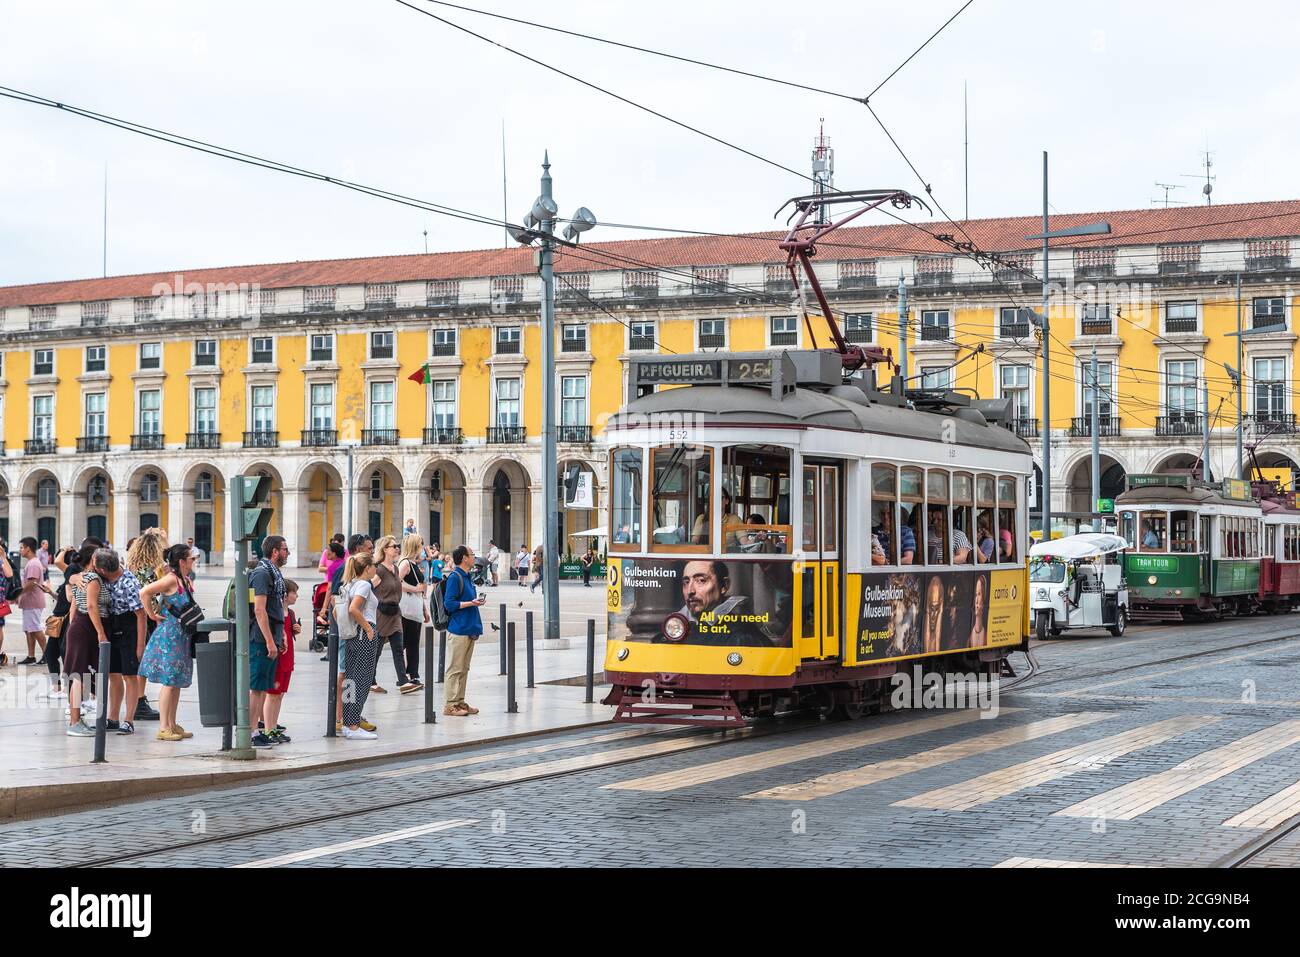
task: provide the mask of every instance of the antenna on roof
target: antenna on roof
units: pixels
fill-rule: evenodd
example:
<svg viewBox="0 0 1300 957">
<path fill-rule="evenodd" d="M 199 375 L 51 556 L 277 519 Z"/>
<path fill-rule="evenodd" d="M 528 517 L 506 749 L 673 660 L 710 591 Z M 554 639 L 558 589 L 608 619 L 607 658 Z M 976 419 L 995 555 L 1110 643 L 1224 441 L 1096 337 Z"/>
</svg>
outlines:
<svg viewBox="0 0 1300 957">
<path fill-rule="evenodd" d="M 1166 208 L 1172 203 L 1182 205 L 1187 205 L 1186 201 L 1174 200 L 1170 198 L 1170 191 L 1175 189 L 1184 188 L 1181 184 L 1169 184 L 1156 181 L 1155 186 L 1164 190 L 1164 199 L 1156 198 L 1151 199 L 1152 204 L 1163 204 Z"/>
<path fill-rule="evenodd" d="M 426 255 L 428 251 L 427 235 L 428 237 L 427 220 L 425 226 L 423 230 L 424 246 L 424 251 Z"/>
<path fill-rule="evenodd" d="M 819 122 L 819 134 L 815 141 L 812 156 L 812 166 L 813 178 L 816 183 L 816 194 L 821 196 L 833 189 L 834 151 L 830 147 L 830 139 L 824 135 L 824 117 Z M 818 225 L 826 225 L 828 221 L 826 207 L 819 204 L 816 221 Z"/>
<path fill-rule="evenodd" d="M 965 205 L 964 214 L 964 221 L 969 221 L 969 131 L 967 97 L 967 84 L 964 80 L 963 85 L 964 142 L 964 201 Z"/>
<path fill-rule="evenodd" d="M 102 274 L 105 279 L 107 275 L 106 258 L 107 260 L 107 246 L 108 194 L 108 164 L 106 160 L 104 167 L 103 206 L 103 224 L 102 247 Z"/>
<path fill-rule="evenodd" d="M 507 191 L 506 168 L 506 147 L 505 124 L 503 117 L 502 122 L 502 175 L 503 197 L 503 223 L 510 223 Z M 510 248 L 510 238 L 509 229 L 507 225 L 504 229 L 504 239 L 503 244 L 504 248 Z"/>
<path fill-rule="evenodd" d="M 1213 183 L 1217 180 L 1217 176 L 1211 174 L 1213 163 L 1212 158 L 1213 152 L 1207 149 L 1202 151 L 1204 172 L 1195 174 L 1179 174 L 1185 177 L 1199 179 L 1203 177 L 1205 181 L 1202 191 L 1207 205 L 1212 205 L 1212 199 Z"/>
</svg>

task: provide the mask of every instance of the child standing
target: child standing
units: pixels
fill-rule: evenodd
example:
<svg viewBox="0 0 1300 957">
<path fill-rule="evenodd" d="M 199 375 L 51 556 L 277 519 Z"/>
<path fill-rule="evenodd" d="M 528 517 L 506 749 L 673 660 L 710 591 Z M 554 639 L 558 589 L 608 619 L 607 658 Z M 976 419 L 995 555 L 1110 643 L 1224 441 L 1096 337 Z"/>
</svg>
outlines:
<svg viewBox="0 0 1300 957">
<path fill-rule="evenodd" d="M 263 711 L 267 735 L 275 745 L 290 743 L 291 738 L 285 733 L 286 729 L 278 722 L 284 695 L 288 690 L 294 665 L 294 642 L 302 627 L 293 609 L 298 596 L 298 584 L 285 578 L 285 592 L 284 647 L 277 658 L 275 675 L 272 687 L 268 689 Z M 259 723 L 259 730 L 265 726 Z"/>
</svg>

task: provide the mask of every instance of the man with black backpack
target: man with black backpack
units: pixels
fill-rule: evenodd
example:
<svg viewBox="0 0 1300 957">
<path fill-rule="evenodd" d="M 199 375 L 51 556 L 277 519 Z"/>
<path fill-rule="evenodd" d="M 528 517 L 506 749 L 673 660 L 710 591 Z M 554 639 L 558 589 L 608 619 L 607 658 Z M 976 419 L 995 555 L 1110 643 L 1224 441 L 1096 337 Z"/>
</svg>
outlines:
<svg viewBox="0 0 1300 957">
<path fill-rule="evenodd" d="M 479 609 L 486 601 L 486 596 L 478 595 L 470 575 L 475 563 L 474 553 L 467 545 L 459 545 L 452 551 L 454 570 L 436 591 L 447 619 L 449 664 L 446 673 L 446 687 L 443 713 L 448 716 L 467 716 L 480 712 L 465 701 L 467 678 L 475 643 L 483 632 Z"/>
</svg>

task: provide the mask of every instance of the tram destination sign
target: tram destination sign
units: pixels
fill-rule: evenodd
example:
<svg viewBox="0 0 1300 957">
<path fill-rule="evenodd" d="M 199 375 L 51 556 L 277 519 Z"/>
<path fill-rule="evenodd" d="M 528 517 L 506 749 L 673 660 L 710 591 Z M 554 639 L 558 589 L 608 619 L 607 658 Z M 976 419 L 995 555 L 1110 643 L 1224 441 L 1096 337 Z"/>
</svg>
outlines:
<svg viewBox="0 0 1300 957">
<path fill-rule="evenodd" d="M 644 384 L 715 384 L 724 382 L 765 384 L 771 382 L 773 375 L 773 360 L 769 357 L 756 358 L 734 358 L 723 360 L 684 359 L 643 362 L 638 364 L 639 381 Z"/>
</svg>

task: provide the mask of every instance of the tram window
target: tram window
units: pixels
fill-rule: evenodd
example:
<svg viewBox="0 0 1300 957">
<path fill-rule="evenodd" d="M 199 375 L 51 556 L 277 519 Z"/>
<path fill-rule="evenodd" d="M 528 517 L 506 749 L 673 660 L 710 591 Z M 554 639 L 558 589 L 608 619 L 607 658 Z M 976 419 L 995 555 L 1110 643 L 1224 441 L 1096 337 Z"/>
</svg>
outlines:
<svg viewBox="0 0 1300 957">
<path fill-rule="evenodd" d="M 1291 525 L 1283 526 L 1284 540 L 1284 560 L 1293 561 L 1300 559 L 1300 526 Z"/>
<path fill-rule="evenodd" d="M 1141 550 L 1145 552 L 1163 552 L 1167 550 L 1167 527 L 1168 521 L 1167 514 L 1162 511 L 1151 511 L 1142 513 L 1141 520 Z"/>
<path fill-rule="evenodd" d="M 1184 510 L 1170 512 L 1170 552 L 1191 553 L 1196 551 L 1194 513 Z"/>
<path fill-rule="evenodd" d="M 838 488 L 837 484 L 838 470 L 834 468 L 822 468 L 822 523 L 821 536 L 823 553 L 838 551 Z"/>
<path fill-rule="evenodd" d="M 791 453 L 789 449 L 765 445 L 745 445 L 724 448 L 722 463 L 722 491 L 725 506 L 730 503 L 722 517 L 723 540 L 722 551 L 729 553 L 756 554 L 784 554 L 790 551 L 791 527 L 789 523 L 789 474 Z"/>
<path fill-rule="evenodd" d="M 611 547 L 615 550 L 632 550 L 640 545 L 642 517 L 641 509 L 643 453 L 640 449 L 622 448 L 611 452 L 611 514 L 610 519 Z"/>
<path fill-rule="evenodd" d="M 653 474 L 651 497 L 653 527 L 652 546 L 667 546 L 666 550 L 709 551 L 711 538 L 709 503 L 712 485 L 711 449 L 697 447 L 680 446 L 657 448 L 652 452 Z"/>
<path fill-rule="evenodd" d="M 927 472 L 927 523 L 925 549 L 927 565 L 943 565 L 949 562 L 948 536 L 949 490 L 949 475 L 945 470 L 932 469 Z"/>
<path fill-rule="evenodd" d="M 1251 549 L 1250 553 L 1252 557 L 1260 557 L 1260 531 L 1259 533 L 1260 524 L 1258 520 L 1250 520 Z"/>
<path fill-rule="evenodd" d="M 1134 512 L 1128 511 L 1120 512 L 1119 521 L 1119 535 L 1124 538 L 1130 548 L 1136 548 L 1136 539 L 1135 535 L 1136 523 L 1136 516 Z"/>
<path fill-rule="evenodd" d="M 1018 484 L 1015 478 L 1003 476 L 998 478 L 998 535 L 997 539 L 998 561 L 1002 563 L 1015 563 L 1017 559 L 1016 510 L 1016 491 Z"/>
<path fill-rule="evenodd" d="M 925 564 L 926 548 L 924 541 L 925 530 L 922 526 L 921 519 L 924 512 L 924 474 L 921 468 L 906 467 L 900 470 L 899 493 L 899 516 L 900 528 L 904 529 L 901 539 L 905 552 L 907 540 L 911 539 L 913 546 L 912 564 Z"/>
<path fill-rule="evenodd" d="M 893 466 L 876 464 L 872 466 L 871 526 L 873 565 L 898 565 L 897 541 L 892 534 L 896 516 L 897 473 Z M 805 522 L 805 538 L 807 535 L 807 522 Z"/>
<path fill-rule="evenodd" d="M 957 472 L 953 475 L 952 536 L 953 564 L 974 564 L 974 544 L 971 536 L 975 534 L 973 523 L 973 480 L 971 475 Z"/>
<path fill-rule="evenodd" d="M 1276 546 L 1276 536 L 1277 526 L 1265 526 L 1264 549 L 1263 553 L 1265 557 L 1276 557 L 1277 553 Z"/>
<path fill-rule="evenodd" d="M 1201 552 L 1208 555 L 1212 548 L 1213 543 L 1212 528 L 1212 520 L 1210 516 L 1201 516 L 1200 523 L 1200 528 L 1199 545 Z"/>
</svg>

